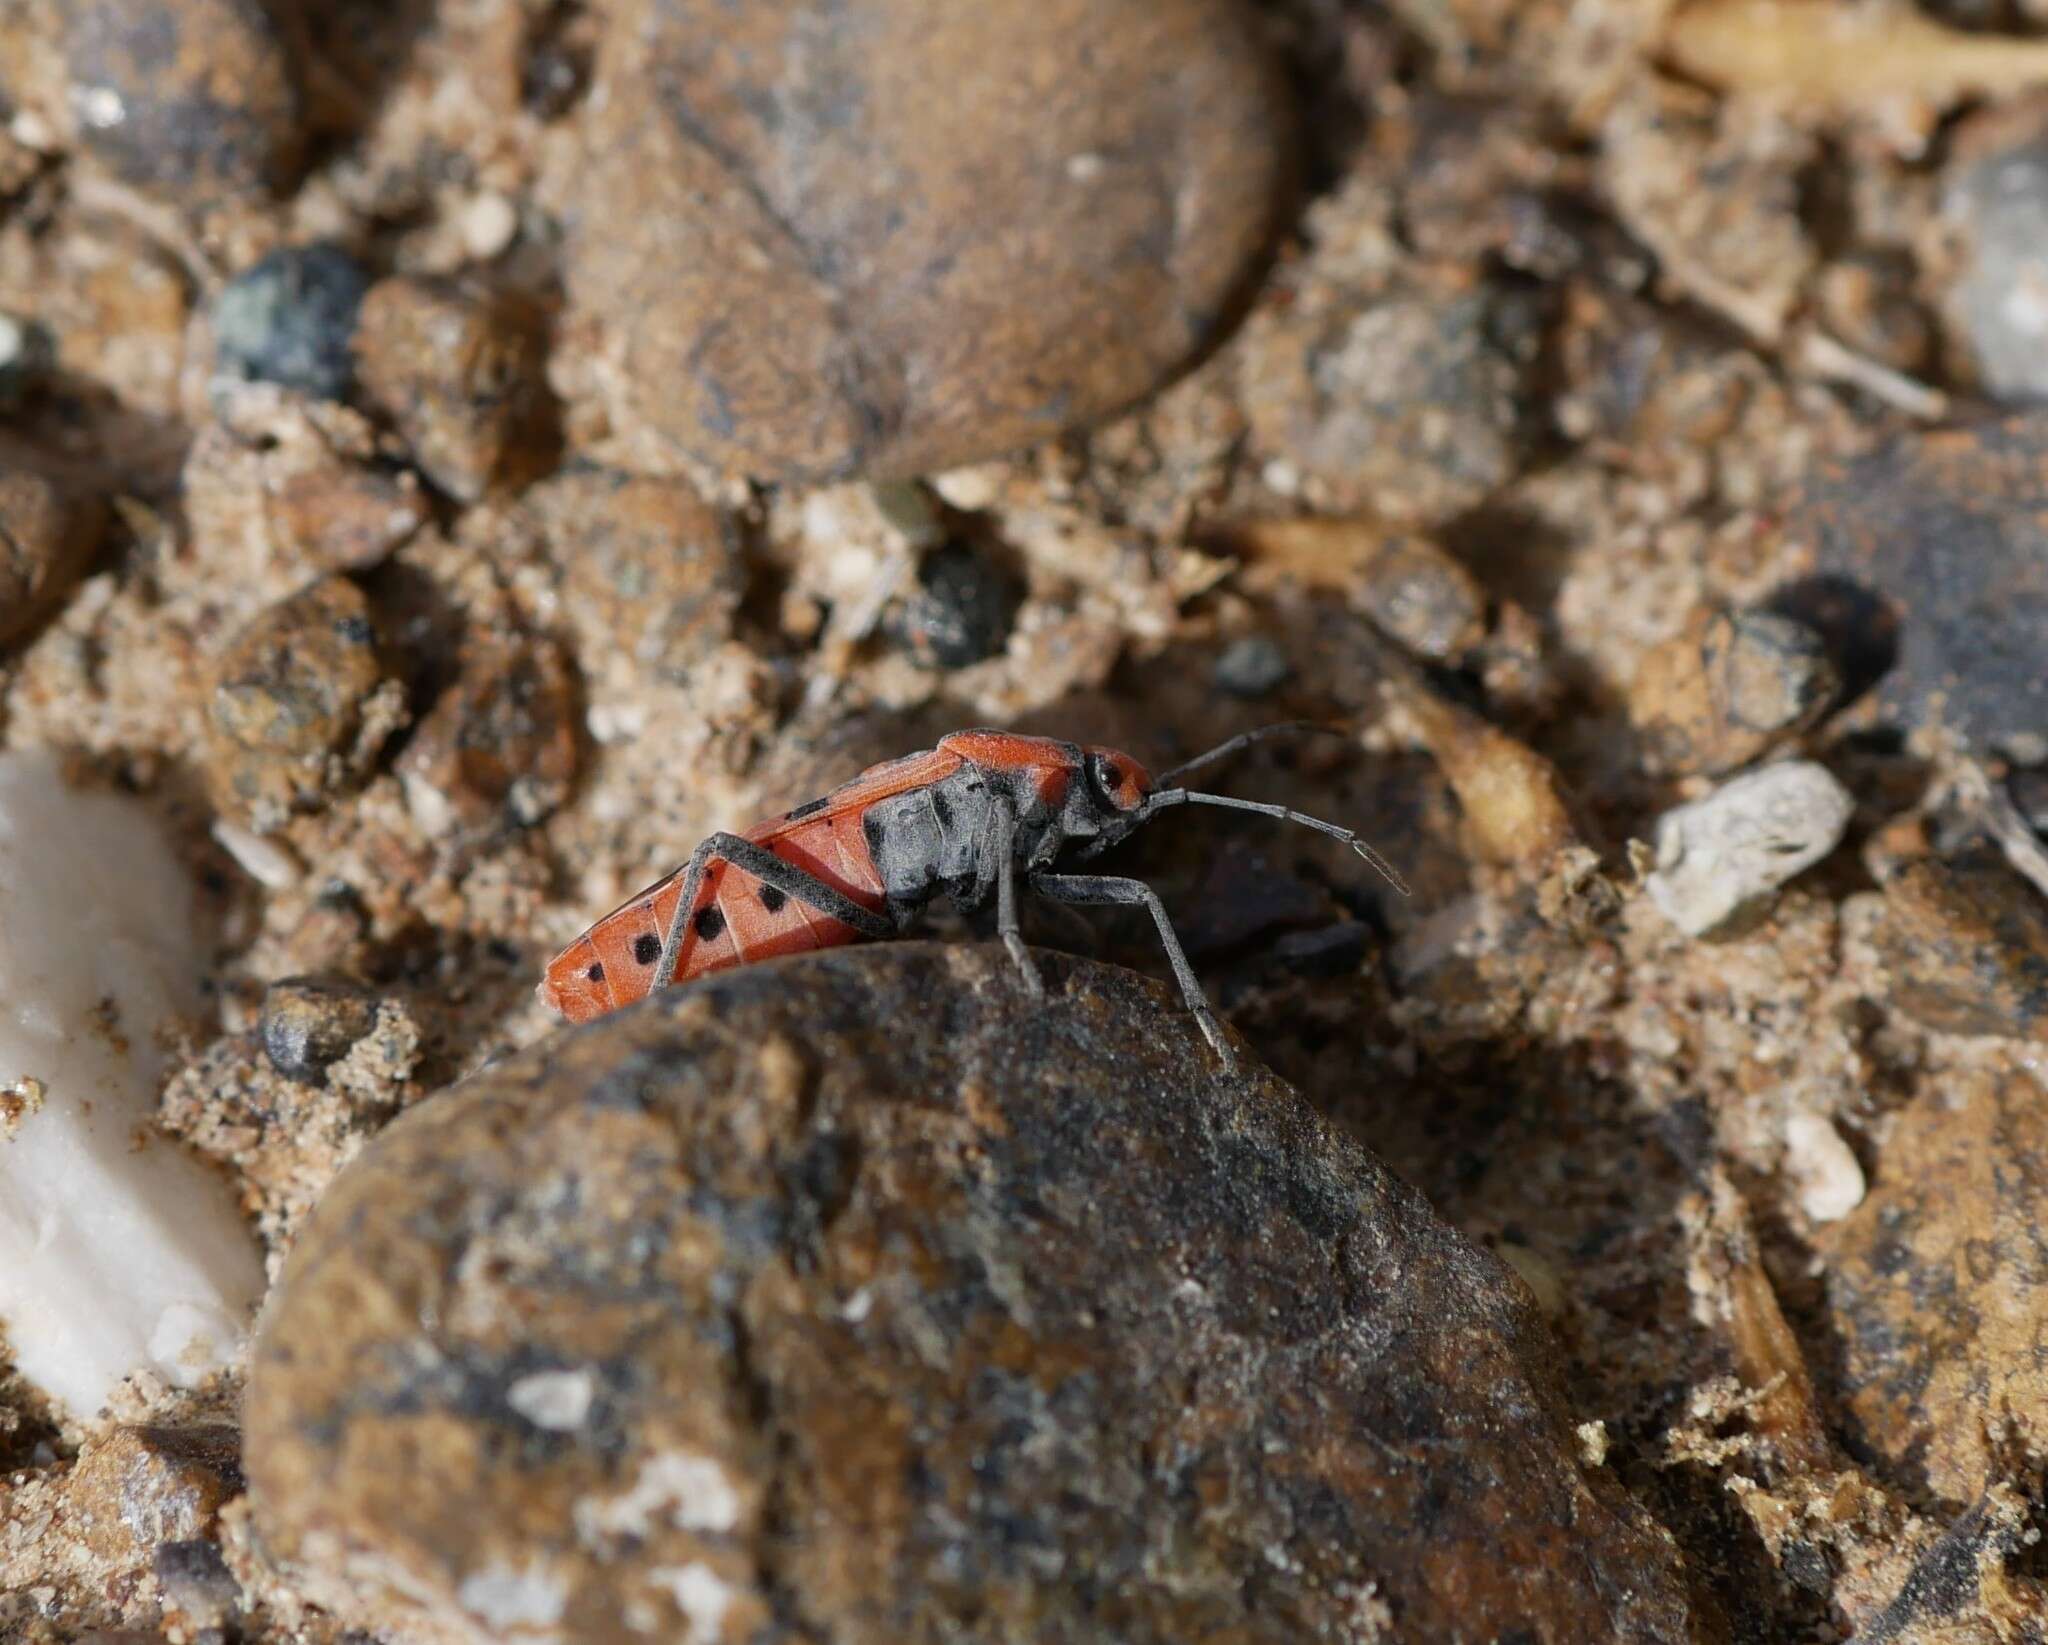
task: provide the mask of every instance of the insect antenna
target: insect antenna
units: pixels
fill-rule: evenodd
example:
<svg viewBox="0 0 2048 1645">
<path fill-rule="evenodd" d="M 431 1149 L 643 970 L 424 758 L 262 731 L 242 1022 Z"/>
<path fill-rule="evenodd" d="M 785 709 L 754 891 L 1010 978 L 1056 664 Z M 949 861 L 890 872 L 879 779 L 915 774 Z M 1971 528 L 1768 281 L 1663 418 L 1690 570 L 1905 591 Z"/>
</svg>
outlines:
<svg viewBox="0 0 2048 1645">
<path fill-rule="evenodd" d="M 1176 784 L 1186 775 L 1223 760 L 1246 747 L 1275 736 L 1298 733 L 1349 735 L 1347 728 L 1309 721 L 1279 722 L 1242 733 L 1158 776 L 1158 786 L 1143 807 L 1145 814 L 1178 804 L 1200 804 L 1249 811 L 1299 824 L 1345 842 L 1404 898 L 1412 895 L 1404 879 L 1378 851 L 1351 830 L 1275 804 L 1189 790 Z"/>
<path fill-rule="evenodd" d="M 1343 841 L 1405 898 L 1412 894 L 1400 875 L 1382 855 L 1354 832 L 1340 826 L 1276 804 L 1177 788 L 1156 790 L 1145 803 L 1144 812 L 1148 816 L 1156 810 L 1183 804 L 1200 804 L 1252 812 L 1298 824 Z"/>
<path fill-rule="evenodd" d="M 1161 788 L 1170 787 L 1186 775 L 1228 758 L 1243 748 L 1275 736 L 1298 733 L 1349 735 L 1349 728 L 1310 721 L 1277 722 L 1239 734 L 1195 757 L 1159 775 L 1155 780 Z"/>
</svg>

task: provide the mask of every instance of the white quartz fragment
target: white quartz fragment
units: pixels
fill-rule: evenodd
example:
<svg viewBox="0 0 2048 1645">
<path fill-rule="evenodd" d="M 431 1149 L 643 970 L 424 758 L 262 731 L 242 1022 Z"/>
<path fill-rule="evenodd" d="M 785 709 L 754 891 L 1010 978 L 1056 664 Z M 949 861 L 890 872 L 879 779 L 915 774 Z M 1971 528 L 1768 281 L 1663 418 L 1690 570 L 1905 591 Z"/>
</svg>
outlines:
<svg viewBox="0 0 2048 1645">
<path fill-rule="evenodd" d="M 71 790 L 47 755 L 0 753 L 0 1089 L 35 1093 L 0 1136 L 0 1324 L 21 1373 L 83 1419 L 96 1413 L 123 1376 L 147 1369 L 180 1386 L 196 1382 L 237 1353 L 265 1280 L 257 1248 L 220 1175 L 151 1126 L 160 1065 L 157 1032 L 172 1013 L 193 1003 L 199 966 L 191 884 L 151 819 L 130 799 Z"/>
<path fill-rule="evenodd" d="M 1654 870 L 1644 884 L 1654 904 L 1688 935 L 1701 936 L 1827 856 L 1841 839 L 1853 811 L 1849 794 L 1825 767 L 1813 762 L 1795 761 L 1769 765 L 1731 780 L 1700 800 L 1669 812 L 1658 821 Z"/>
</svg>

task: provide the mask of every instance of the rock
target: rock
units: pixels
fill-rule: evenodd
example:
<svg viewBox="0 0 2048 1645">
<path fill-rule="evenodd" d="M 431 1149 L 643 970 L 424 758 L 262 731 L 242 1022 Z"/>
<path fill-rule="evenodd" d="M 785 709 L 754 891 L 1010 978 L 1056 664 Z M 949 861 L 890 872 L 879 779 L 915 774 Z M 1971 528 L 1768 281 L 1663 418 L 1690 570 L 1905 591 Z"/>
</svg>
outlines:
<svg viewBox="0 0 2048 1645">
<path fill-rule="evenodd" d="M 187 1623 L 199 1628 L 221 1628 L 241 1602 L 241 1590 L 217 1544 L 204 1538 L 164 1541 L 155 1550 L 154 1571 L 167 1608 L 180 1615 Z"/>
<path fill-rule="evenodd" d="M 71 106 L 83 146 L 124 181 L 193 204 L 284 187 L 296 169 L 303 143 L 299 72 L 287 37 L 261 0 L 66 0 L 64 44 Z"/>
<path fill-rule="evenodd" d="M 429 501 L 417 478 L 407 470 L 394 474 L 343 460 L 309 466 L 281 476 L 271 497 L 270 520 L 286 544 L 313 565 L 327 571 L 359 571 L 374 568 L 421 529 L 431 516 Z"/>
<path fill-rule="evenodd" d="M 1824 767 L 1811 761 L 1776 763 L 1730 780 L 1702 799 L 1669 812 L 1657 820 L 1654 871 L 1645 878 L 1645 889 L 1659 910 L 1689 936 L 1701 936 L 1720 927 L 1829 854 L 1844 836 L 1854 806 L 1848 792 Z"/>
<path fill-rule="evenodd" d="M 19 1372 L 81 1419 L 90 1419 L 129 1373 L 148 1369 L 180 1385 L 201 1381 L 240 1351 L 247 1313 L 264 1289 L 261 1261 L 226 1184 L 151 1127 L 163 1057 L 158 1038 L 178 1013 L 195 1009 L 203 956 L 193 920 L 193 886 L 151 818 L 130 798 L 72 792 L 47 755 L 0 754 L 0 990 L 9 1006 L 0 1019 L 0 1087 L 34 1086 L 36 1096 L 0 1143 L 0 1226 L 9 1256 L 0 1266 L 0 1324 Z"/>
<path fill-rule="evenodd" d="M 1250 635 L 1233 642 L 1219 655 L 1212 672 L 1213 681 L 1220 690 L 1245 700 L 1256 700 L 1277 688 L 1289 675 L 1290 665 L 1284 651 L 1268 636 Z"/>
<path fill-rule="evenodd" d="M 1675 1551 L 1609 1477 L 1580 1472 L 1544 1329 L 1526 1289 L 1267 1074 L 1222 1075 L 1175 998 L 1134 974 L 1041 954 L 1052 1000 L 1028 1000 L 1000 948 L 901 943 L 740 969 L 531 1049 L 397 1120 L 334 1185 L 289 1256 L 254 1358 L 245 1407 L 252 1532 L 311 1598 L 351 1625 L 456 1640 L 817 1640 L 1356 1639 L 1366 1618 L 1399 1618 L 1402 1637 L 1670 1641 L 1698 1638 Z"/>
<path fill-rule="evenodd" d="M 1222 533 L 1224 542 L 1262 572 L 1294 576 L 1310 586 L 1340 591 L 1379 628 L 1415 654 L 1436 661 L 1455 662 L 1485 639 L 1487 598 L 1472 574 L 1436 542 L 1413 534 L 1393 531 L 1365 518 L 1306 518 L 1239 522 Z"/>
<path fill-rule="evenodd" d="M 2023 106 L 1967 121 L 1958 132 L 1956 152 L 1943 179 L 1941 213 L 1960 241 L 1959 265 L 1944 295 L 1946 312 L 1985 390 L 1995 399 L 2017 402 L 2048 400 L 2048 124 L 2038 106 Z"/>
<path fill-rule="evenodd" d="M 558 576 L 552 593 L 565 625 L 575 635 L 581 671 L 597 693 L 623 701 L 643 697 L 648 680 L 667 686 L 687 686 L 703 662 L 729 640 L 746 585 L 746 568 L 732 534 L 718 516 L 689 486 L 679 481 L 634 476 L 603 469 L 573 467 L 531 489 L 520 504 L 544 536 Z"/>
<path fill-rule="evenodd" d="M 385 740 L 404 719 L 401 688 L 384 677 L 368 602 L 359 588 L 344 577 L 328 577 L 259 614 L 231 641 L 218 663 L 209 712 L 212 735 L 210 771 L 217 797 L 261 832 L 273 831 L 293 812 L 316 810 L 364 773 Z"/>
<path fill-rule="evenodd" d="M 67 591 L 101 539 L 106 514 L 96 501 L 68 496 L 44 477 L 24 470 L 0 467 L 0 644 L 14 640 L 49 612 L 54 602 Z"/>
<path fill-rule="evenodd" d="M 1964 1506 L 2004 1472 L 2009 1456 L 2039 1457 L 2048 1446 L 2048 1382 L 2038 1345 L 2048 1333 L 2048 1261 L 2038 1234 L 2048 1210 L 2048 1092 L 2037 1069 L 2008 1063 L 1996 1068 L 1952 1067 L 1910 1104 L 1888 1118 L 1880 1170 L 1861 1205 L 1848 1218 L 1816 1231 L 1827 1300 L 1825 1327 L 1836 1358 L 1835 1382 L 1856 1453 L 1910 1481 L 1921 1499 Z"/>
<path fill-rule="evenodd" d="M 538 315 L 513 297 L 445 279 L 397 277 L 377 283 L 362 299 L 355 339 L 356 373 L 367 396 L 394 420 L 426 476 L 456 499 L 473 503 L 494 485 L 525 478 L 545 444 L 548 403 L 542 378 L 543 338 Z"/>
<path fill-rule="evenodd" d="M 1414 678 L 1398 676 L 1390 683 L 1390 695 L 1412 722 L 1418 739 L 1438 764 L 1461 809 L 1463 844 L 1481 861 L 1515 869 L 1528 878 L 1554 869 L 1561 854 L 1582 848 L 1568 797 L 1555 766 L 1540 753 Z"/>
<path fill-rule="evenodd" d="M 970 544 L 954 542 L 925 555 L 919 565 L 918 587 L 887 618 L 886 629 L 920 666 L 930 669 L 964 668 L 1002 652 L 1023 594 L 1016 580 Z"/>
<path fill-rule="evenodd" d="M 770 480 L 908 476 L 973 462 L 1095 420 L 1141 398 L 1211 339 L 1271 233 L 1287 190 L 1290 108 L 1251 11 L 1234 0 L 994 0 L 938 9 L 909 0 L 854 0 L 824 12 L 792 0 L 764 0 L 739 15 L 718 0 L 628 0 L 611 11 L 584 120 L 587 161 L 571 211 L 568 289 L 579 327 L 592 337 L 591 390 L 645 468 L 695 464 Z"/>
<path fill-rule="evenodd" d="M 337 1061 L 376 1027 L 378 998 L 369 988 L 342 978 L 300 977 L 274 982 L 265 993 L 257 1030 L 272 1067 L 285 1076 L 310 1083 L 322 1082 L 328 1066 Z"/>
<path fill-rule="evenodd" d="M 1839 693 L 1840 679 L 1821 635 L 1793 617 L 1762 610 L 1731 611 L 1697 607 L 1678 634 L 1644 656 L 1629 692 L 1629 715 L 1643 741 L 1646 764 L 1652 771 L 1719 774 L 1744 766 L 1819 718 Z"/>
<path fill-rule="evenodd" d="M 1882 685 L 1883 706 L 1913 727 L 1938 719 L 1990 748 L 2009 747 L 2026 764 L 2048 752 L 2041 728 L 2048 725 L 2048 412 L 1901 437 L 1866 457 L 1817 465 L 1813 477 L 1784 513 L 1781 529 L 1792 542 L 1812 549 L 1818 572 L 1874 599 L 1882 608 L 1859 626 L 1896 623 L 1896 658 Z"/>
<path fill-rule="evenodd" d="M 67 1497 L 82 1540 L 99 1557 L 118 1567 L 130 1567 L 152 1559 L 160 1544 L 191 1541 L 211 1528 L 225 1502 L 242 1488 L 238 1431 L 224 1423 L 192 1426 L 142 1425 L 116 1428 L 86 1450 L 68 1486 Z"/>
<path fill-rule="evenodd" d="M 1445 292 L 1414 292 L 1291 310 L 1265 310 L 1246 334 L 1241 391 L 1258 455 L 1299 475 L 1302 493 L 1321 509 L 1365 510 L 1395 524 L 1435 524 L 1472 509 L 1513 475 L 1518 461 L 1524 376 L 1541 340 L 1541 314 L 1524 294 L 1483 287 Z"/>
<path fill-rule="evenodd" d="M 414 816 L 428 832 L 532 826 L 548 817 L 566 798 L 578 765 L 574 679 L 559 647 L 546 640 L 478 634 L 463 644 L 456 679 L 422 721 L 396 767 Z"/>
<path fill-rule="evenodd" d="M 1874 935 L 1891 977 L 1890 998 L 1900 1009 L 1930 1027 L 1949 1033 L 2048 1039 L 2048 904 L 1991 849 L 1981 847 L 1951 861 L 1923 856 L 1906 864 L 1884 882 L 1885 914 Z"/>
<path fill-rule="evenodd" d="M 276 250 L 225 284 L 214 303 L 213 318 L 217 371 L 243 380 L 273 382 L 325 399 L 343 399 L 353 377 L 352 342 L 369 277 L 358 262 L 338 245 L 319 243 Z"/>
</svg>

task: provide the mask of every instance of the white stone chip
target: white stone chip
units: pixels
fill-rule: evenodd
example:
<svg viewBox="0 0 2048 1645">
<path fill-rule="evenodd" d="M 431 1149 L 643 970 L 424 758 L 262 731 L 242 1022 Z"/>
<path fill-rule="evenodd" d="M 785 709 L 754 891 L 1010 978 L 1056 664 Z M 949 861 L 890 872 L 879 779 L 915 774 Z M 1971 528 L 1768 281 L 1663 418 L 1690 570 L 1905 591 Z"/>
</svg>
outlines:
<svg viewBox="0 0 2048 1645">
<path fill-rule="evenodd" d="M 82 1419 L 96 1414 L 125 1375 L 148 1370 L 178 1385 L 193 1385 L 237 1354 L 265 1280 L 259 1252 L 222 1176 L 152 1126 L 161 1060 L 156 1034 L 170 1016 L 195 1002 L 199 960 L 191 883 L 149 816 L 129 798 L 71 791 L 45 754 L 0 754 L 0 1089 L 35 1089 L 41 1099 L 0 1142 L 0 1321 L 21 1373 Z"/>
<path fill-rule="evenodd" d="M 1816 1223 L 1832 1222 L 1846 1216 L 1860 1204 L 1866 1194 L 1866 1178 L 1856 1157 L 1833 1124 L 1825 1116 L 1800 1110 L 1789 1117 L 1785 1127 L 1786 1164 L 1797 1185 L 1797 1202 L 1806 1215 Z"/>
<path fill-rule="evenodd" d="M 1689 935 L 1702 936 L 1828 855 L 1841 840 L 1853 810 L 1849 793 L 1822 765 L 1802 761 L 1773 764 L 1732 779 L 1701 800 L 1669 812 L 1658 821 L 1654 869 L 1644 884 L 1657 908 Z"/>
</svg>

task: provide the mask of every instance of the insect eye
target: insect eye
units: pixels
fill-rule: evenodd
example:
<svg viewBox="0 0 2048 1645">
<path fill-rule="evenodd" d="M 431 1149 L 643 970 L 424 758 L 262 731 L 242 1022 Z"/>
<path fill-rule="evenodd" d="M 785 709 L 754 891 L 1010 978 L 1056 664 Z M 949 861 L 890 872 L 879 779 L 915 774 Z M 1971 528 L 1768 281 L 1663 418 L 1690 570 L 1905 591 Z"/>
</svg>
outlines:
<svg viewBox="0 0 2048 1645">
<path fill-rule="evenodd" d="M 1097 754 L 1089 756 L 1088 767 L 1091 782 L 1104 802 L 1117 810 L 1128 809 L 1123 792 L 1124 784 L 1122 775 L 1111 759 L 1105 755 Z"/>
</svg>

